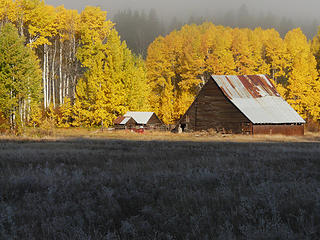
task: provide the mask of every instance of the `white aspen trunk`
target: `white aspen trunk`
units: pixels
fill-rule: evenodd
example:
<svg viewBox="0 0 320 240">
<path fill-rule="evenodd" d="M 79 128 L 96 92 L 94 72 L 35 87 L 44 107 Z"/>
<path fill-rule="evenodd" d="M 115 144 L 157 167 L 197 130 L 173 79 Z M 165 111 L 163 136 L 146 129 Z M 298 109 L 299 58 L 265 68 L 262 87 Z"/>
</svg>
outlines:
<svg viewBox="0 0 320 240">
<path fill-rule="evenodd" d="M 75 98 L 75 94 L 76 82 L 77 75 L 76 72 L 77 70 L 75 66 L 77 65 L 74 64 L 76 60 L 76 42 L 75 35 L 73 32 L 73 67 L 75 68 L 71 69 L 74 71 L 72 71 L 73 75 L 72 80 L 72 91 L 71 93 L 73 98 Z"/>
<path fill-rule="evenodd" d="M 28 76 L 28 90 L 27 99 L 25 105 L 25 116 L 26 122 L 29 122 L 30 110 L 31 106 L 30 105 L 31 101 L 30 92 L 30 85 L 29 80 L 30 80 Z"/>
<path fill-rule="evenodd" d="M 16 124 L 16 116 L 15 112 L 16 110 L 14 106 L 13 108 L 12 120 L 13 126 L 13 130 L 15 128 Z"/>
<path fill-rule="evenodd" d="M 55 40 L 54 51 L 52 59 L 52 99 L 54 108 L 56 107 L 55 94 L 55 67 L 56 50 L 57 44 L 57 40 Z"/>
<path fill-rule="evenodd" d="M 70 86 L 70 78 L 72 78 L 73 72 L 73 68 L 72 70 L 73 66 L 72 62 L 73 60 L 73 46 L 70 47 L 72 47 L 69 52 L 68 66 L 69 68 L 67 79 L 66 86 L 67 84 L 67 88 L 66 92 L 67 90 L 66 96 L 70 98 L 69 90 Z M 72 46 L 73 44 L 73 39 L 72 41 Z"/>
<path fill-rule="evenodd" d="M 27 112 L 26 119 L 28 123 L 30 120 L 31 106 L 31 101 L 30 94 L 28 95 L 27 108 Z"/>
<path fill-rule="evenodd" d="M 24 98 L 23 103 L 23 123 L 27 122 L 26 121 L 26 101 Z"/>
<path fill-rule="evenodd" d="M 69 75 L 66 80 L 66 96 L 69 97 L 70 97 L 69 94 Z"/>
<path fill-rule="evenodd" d="M 50 107 L 51 99 L 51 93 L 50 88 L 51 86 L 49 78 L 49 51 L 47 51 L 46 60 L 46 72 L 47 88 L 47 101 L 48 107 Z"/>
<path fill-rule="evenodd" d="M 12 107 L 10 111 L 10 129 L 13 130 L 15 126 L 15 109 L 14 105 L 10 106 Z M 13 91 L 11 88 L 10 93 L 10 97 L 12 101 L 13 98 Z M 14 78 L 13 81 L 14 83 Z"/>
<path fill-rule="evenodd" d="M 20 120 L 23 127 L 24 126 L 23 123 L 23 104 L 22 100 L 19 100 L 19 107 L 18 111 L 20 116 Z"/>
<path fill-rule="evenodd" d="M 62 100 L 64 104 L 64 99 L 66 95 L 66 74 L 65 72 L 63 79 L 63 100 Z"/>
<path fill-rule="evenodd" d="M 63 101 L 62 90 L 63 86 L 62 85 L 63 82 L 62 67 L 63 56 L 62 52 L 63 48 L 63 44 L 62 39 L 60 39 L 60 43 L 59 56 L 59 103 L 61 106 Z"/>
<path fill-rule="evenodd" d="M 72 93 L 74 100 L 76 96 L 76 84 L 77 78 L 76 73 L 73 79 L 72 91 L 71 95 Z"/>
<path fill-rule="evenodd" d="M 46 50 L 47 52 L 46 47 L 47 49 L 46 44 L 44 44 L 44 48 L 43 52 L 44 50 L 43 61 L 43 91 L 44 97 L 43 95 L 44 99 L 44 108 L 45 110 L 48 106 L 47 105 L 47 91 L 46 74 Z"/>
<path fill-rule="evenodd" d="M 23 28 L 23 18 L 24 17 L 20 16 L 20 20 L 19 33 L 21 37 L 24 37 Z"/>
</svg>

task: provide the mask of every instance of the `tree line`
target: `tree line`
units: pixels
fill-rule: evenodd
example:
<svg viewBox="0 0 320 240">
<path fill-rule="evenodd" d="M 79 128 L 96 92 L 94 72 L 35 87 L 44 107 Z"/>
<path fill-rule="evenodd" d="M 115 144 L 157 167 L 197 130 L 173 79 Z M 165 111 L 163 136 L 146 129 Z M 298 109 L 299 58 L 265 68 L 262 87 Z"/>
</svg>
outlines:
<svg viewBox="0 0 320 240">
<path fill-rule="evenodd" d="M 216 25 L 221 25 L 236 28 L 249 28 L 253 30 L 258 27 L 265 29 L 275 28 L 283 38 L 287 33 L 287 32 L 299 26 L 306 35 L 308 39 L 312 39 L 316 33 L 319 22 L 317 19 L 293 19 L 283 16 L 279 16 L 271 12 L 260 12 L 252 11 L 244 4 L 237 9 L 224 12 L 213 12 L 199 16 L 195 14 L 187 15 L 177 15 L 172 18 L 168 17 L 164 19 L 159 15 L 155 9 L 151 9 L 148 13 L 144 10 L 134 10 L 128 9 L 117 12 L 112 18 L 115 23 L 116 28 L 123 40 L 127 42 L 128 46 L 135 54 L 143 56 L 145 58 L 147 54 L 147 49 L 150 43 L 154 41 L 159 35 L 165 36 L 172 31 L 181 29 L 185 24 L 190 25 L 195 24 L 199 25 L 205 22 L 211 22 Z"/>
<path fill-rule="evenodd" d="M 253 29 L 218 26 L 208 22 L 198 25 L 186 25 L 179 30 L 175 30 L 165 36 L 159 36 L 149 45 L 145 60 L 130 51 L 125 41 L 121 40 L 113 22 L 107 19 L 107 13 L 96 7 L 86 7 L 81 13 L 66 9 L 62 6 L 56 7 L 50 6 L 39 0 L 0 0 L 0 115 L 0 125 L 13 129 L 25 126 L 40 126 L 46 120 L 59 127 L 79 127 L 110 126 L 115 118 L 129 110 L 134 111 L 155 111 L 166 124 L 174 123 L 185 112 L 204 83 L 202 75 L 205 71 L 214 74 L 267 74 L 273 79 L 279 92 L 307 120 L 318 120 L 320 113 L 319 105 L 320 33 L 310 43 L 300 29 L 293 29 L 283 37 L 274 29 L 264 30 L 260 28 Z M 153 36 L 159 33 L 157 29 L 145 39 L 150 42 Z M 153 19 L 153 13 L 150 12 L 147 18 Z"/>
<path fill-rule="evenodd" d="M 148 81 L 152 90 L 150 102 L 154 110 L 165 123 L 174 123 L 183 115 L 194 99 L 196 94 L 204 83 L 201 77 L 204 71 L 217 75 L 235 75 L 266 74 L 273 79 L 278 91 L 301 116 L 309 120 L 319 120 L 320 109 L 319 54 L 320 47 L 319 34 L 310 44 L 306 37 L 300 29 L 294 29 L 288 32 L 283 39 L 275 29 L 264 30 L 259 27 L 253 30 L 245 28 L 241 29 L 221 26 L 217 26 L 211 23 L 205 23 L 200 25 L 186 25 L 181 30 L 172 32 L 164 37 L 158 37 L 149 47 L 146 61 Z"/>
</svg>

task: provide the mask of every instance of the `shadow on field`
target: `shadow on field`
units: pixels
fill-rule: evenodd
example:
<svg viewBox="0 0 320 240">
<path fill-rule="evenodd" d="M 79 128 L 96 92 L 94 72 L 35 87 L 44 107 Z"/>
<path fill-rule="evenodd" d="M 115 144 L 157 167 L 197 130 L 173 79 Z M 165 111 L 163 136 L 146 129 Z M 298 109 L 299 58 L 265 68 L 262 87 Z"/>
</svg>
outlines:
<svg viewBox="0 0 320 240">
<path fill-rule="evenodd" d="M 0 140 L 0 239 L 307 239 L 316 239 L 320 237 L 320 196 L 319 192 L 320 180 L 320 143 L 275 143 L 197 142 L 134 141 L 91 139 L 81 139 L 31 141 L 15 140 Z"/>
</svg>

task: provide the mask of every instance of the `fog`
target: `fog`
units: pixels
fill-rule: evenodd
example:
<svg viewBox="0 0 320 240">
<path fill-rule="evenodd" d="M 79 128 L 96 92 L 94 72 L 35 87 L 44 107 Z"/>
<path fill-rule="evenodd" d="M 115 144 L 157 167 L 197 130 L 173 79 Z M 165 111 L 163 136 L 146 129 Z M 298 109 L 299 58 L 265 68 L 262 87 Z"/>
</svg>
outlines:
<svg viewBox="0 0 320 240">
<path fill-rule="evenodd" d="M 111 16 L 120 10 L 133 9 L 143 9 L 148 11 L 151 8 L 155 8 L 159 14 L 161 16 L 165 18 L 175 16 L 186 16 L 191 15 L 198 16 L 202 15 L 209 16 L 207 15 L 237 10 L 242 4 L 246 4 L 249 10 L 258 14 L 265 13 L 265 14 L 270 13 L 280 16 L 303 19 L 306 18 L 314 18 L 318 19 L 319 14 L 320 2 L 319 0 L 306 0 L 302 1 L 298 0 L 270 0 L 266 1 L 262 0 L 245 0 L 241 1 L 237 0 L 192 0 L 194 1 L 183 0 L 117 0 L 47 0 L 46 3 L 54 5 L 64 5 L 68 8 L 72 8 L 81 10 L 87 5 L 99 6 L 103 9 L 108 11 Z"/>
<path fill-rule="evenodd" d="M 295 28 L 300 27 L 309 40 L 316 35 L 320 20 L 318 9 L 320 9 L 320 1 L 318 0 L 253 0 L 149 0 L 48 0 L 45 2 L 54 6 L 63 5 L 67 8 L 82 10 L 86 5 L 99 6 L 108 12 L 108 18 L 115 22 L 116 28 L 122 39 L 126 41 L 129 48 L 139 55 L 146 56 L 147 47 L 158 35 L 165 35 L 175 29 L 178 29 L 185 24 L 200 24 L 205 21 L 210 21 L 217 25 L 252 29 L 259 27 L 264 29 L 275 28 L 283 38 L 287 32 Z"/>
</svg>

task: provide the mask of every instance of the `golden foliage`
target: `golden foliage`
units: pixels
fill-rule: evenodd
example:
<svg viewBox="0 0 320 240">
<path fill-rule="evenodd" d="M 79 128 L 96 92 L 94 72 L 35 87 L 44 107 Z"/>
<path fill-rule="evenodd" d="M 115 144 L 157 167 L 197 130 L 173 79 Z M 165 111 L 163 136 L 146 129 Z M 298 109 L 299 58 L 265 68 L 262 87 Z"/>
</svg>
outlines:
<svg viewBox="0 0 320 240">
<path fill-rule="evenodd" d="M 246 29 L 232 29 L 228 27 L 216 26 L 211 23 L 205 23 L 199 26 L 193 25 L 186 25 L 179 31 L 175 31 L 164 37 L 157 38 L 149 47 L 146 63 L 148 79 L 152 93 L 150 99 L 152 109 L 167 124 L 176 122 L 185 112 L 190 105 L 203 83 L 201 76 L 206 72 L 217 75 L 232 75 L 267 74 L 275 83 L 280 93 L 304 118 L 319 119 L 320 90 L 316 62 L 306 38 L 299 28 L 288 33 L 284 40 L 275 29 L 263 30 L 259 28 L 254 30 Z M 320 40 L 314 40 L 313 49 L 320 57 Z"/>
</svg>

